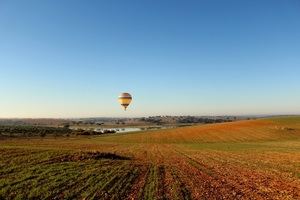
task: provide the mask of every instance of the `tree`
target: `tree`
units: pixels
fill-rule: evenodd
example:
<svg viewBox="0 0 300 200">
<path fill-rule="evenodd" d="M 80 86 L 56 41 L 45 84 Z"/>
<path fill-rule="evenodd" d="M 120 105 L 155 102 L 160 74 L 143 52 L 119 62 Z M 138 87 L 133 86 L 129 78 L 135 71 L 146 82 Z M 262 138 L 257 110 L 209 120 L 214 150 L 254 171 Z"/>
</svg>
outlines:
<svg viewBox="0 0 300 200">
<path fill-rule="evenodd" d="M 46 135 L 46 131 L 45 130 L 41 130 L 39 135 L 40 135 L 41 138 L 44 138 Z"/>
<path fill-rule="evenodd" d="M 63 128 L 68 129 L 70 128 L 70 124 L 66 123 L 68 124 L 64 124 Z"/>
</svg>

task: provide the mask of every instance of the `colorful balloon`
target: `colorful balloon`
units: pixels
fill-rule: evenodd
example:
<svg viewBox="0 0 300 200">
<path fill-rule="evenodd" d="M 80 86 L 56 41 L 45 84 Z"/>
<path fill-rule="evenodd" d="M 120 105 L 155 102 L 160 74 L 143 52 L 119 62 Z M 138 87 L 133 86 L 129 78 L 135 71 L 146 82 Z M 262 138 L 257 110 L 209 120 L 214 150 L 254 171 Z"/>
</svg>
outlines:
<svg viewBox="0 0 300 200">
<path fill-rule="evenodd" d="M 124 109 L 126 112 L 127 107 L 128 107 L 132 100 L 132 96 L 128 93 L 122 93 L 118 98 L 118 100 L 121 105 L 121 107 L 122 105 Z"/>
</svg>

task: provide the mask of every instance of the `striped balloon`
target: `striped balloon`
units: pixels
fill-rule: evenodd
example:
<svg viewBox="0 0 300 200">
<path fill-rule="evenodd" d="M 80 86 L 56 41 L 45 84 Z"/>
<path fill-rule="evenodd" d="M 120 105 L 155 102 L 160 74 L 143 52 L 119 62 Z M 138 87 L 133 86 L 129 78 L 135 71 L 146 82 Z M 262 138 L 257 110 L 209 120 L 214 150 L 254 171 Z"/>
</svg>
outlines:
<svg viewBox="0 0 300 200">
<path fill-rule="evenodd" d="M 126 110 L 129 105 L 130 104 L 132 100 L 132 96 L 128 93 L 122 93 L 118 98 L 119 103 L 124 107 L 124 110 Z"/>
</svg>

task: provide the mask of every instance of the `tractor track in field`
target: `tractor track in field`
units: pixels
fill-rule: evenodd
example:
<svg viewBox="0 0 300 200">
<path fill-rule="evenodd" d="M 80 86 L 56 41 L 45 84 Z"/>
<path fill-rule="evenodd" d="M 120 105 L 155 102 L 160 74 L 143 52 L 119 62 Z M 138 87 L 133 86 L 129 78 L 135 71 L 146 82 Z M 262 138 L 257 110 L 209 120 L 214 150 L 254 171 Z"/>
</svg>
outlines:
<svg viewBox="0 0 300 200">
<path fill-rule="evenodd" d="M 242 196 L 240 191 L 230 185 L 224 180 L 222 181 L 217 175 L 217 174 L 205 165 L 196 161 L 192 158 L 185 154 L 177 150 L 171 145 L 154 145 L 157 146 L 150 149 L 155 149 L 154 153 L 159 156 L 158 157 L 155 163 L 159 166 L 161 159 L 166 166 L 168 166 L 167 169 L 171 173 L 173 181 L 175 185 L 176 191 L 173 191 L 173 196 L 175 195 L 179 199 L 197 199 L 201 198 L 208 199 L 213 198 L 218 199 L 222 198 L 233 199 Z"/>
<path fill-rule="evenodd" d="M 191 194 L 192 199 L 237 199 L 237 192 L 233 193 L 233 188 L 220 180 L 216 176 L 210 169 L 203 165 L 195 164 L 195 162 L 192 163 L 190 159 L 178 152 L 176 154 L 177 159 L 175 158 L 176 163 L 173 164 L 178 172 L 178 176 L 187 187 Z"/>
<path fill-rule="evenodd" d="M 228 199 L 247 199 L 251 198 L 256 199 L 264 199 L 268 197 L 271 197 L 275 199 L 282 199 L 288 197 L 291 199 L 300 199 L 300 185 L 297 179 L 295 183 L 287 181 L 282 180 L 272 175 L 268 174 L 264 174 L 260 172 L 239 167 L 224 165 L 223 166 L 218 163 L 213 163 L 215 164 L 209 166 L 200 162 L 201 158 L 197 157 L 197 159 L 182 152 L 178 153 L 182 155 L 187 158 L 188 162 L 193 166 L 199 170 L 210 176 L 210 185 L 206 188 L 210 190 L 210 199 L 212 194 L 217 194 L 216 198 L 222 197 Z M 221 191 L 221 193 L 216 193 L 211 190 L 212 188 Z M 199 177 L 201 176 L 199 173 Z"/>
<path fill-rule="evenodd" d="M 172 167 L 172 163 L 166 160 L 164 153 L 170 152 L 167 147 L 159 145 L 148 145 L 146 149 L 142 154 L 143 158 L 138 158 L 137 161 L 142 169 L 140 175 L 136 181 L 130 194 L 127 199 L 140 199 L 145 200 L 156 199 L 163 200 L 172 199 L 176 199 L 181 200 L 190 199 L 190 193 L 183 183 L 180 178 Z"/>
<path fill-rule="evenodd" d="M 200 162 L 181 152 L 179 153 L 186 159 L 182 163 L 181 168 L 184 169 L 185 175 L 192 177 L 190 181 L 194 182 L 194 185 L 198 185 L 194 188 L 197 192 L 195 194 L 195 198 L 202 198 L 207 199 L 211 198 L 216 199 L 241 199 L 244 195 L 243 191 L 235 185 L 230 183 L 227 179 L 223 177 L 213 169 L 209 167 L 205 164 Z M 200 187 L 201 191 L 197 191 Z"/>
<path fill-rule="evenodd" d="M 175 199 L 190 200 L 192 199 L 190 191 L 187 189 L 185 184 L 179 176 L 178 173 L 175 168 L 173 168 L 171 169 L 171 173 L 173 180 L 173 184 L 176 189 L 178 192 L 172 195 L 175 196 Z"/>
<path fill-rule="evenodd" d="M 133 184 L 129 194 L 126 199 L 127 200 L 138 200 L 139 198 L 139 193 L 141 193 L 142 189 L 146 183 L 146 180 L 149 166 L 145 165 L 139 165 L 140 171 L 139 175 L 138 176 Z"/>
</svg>

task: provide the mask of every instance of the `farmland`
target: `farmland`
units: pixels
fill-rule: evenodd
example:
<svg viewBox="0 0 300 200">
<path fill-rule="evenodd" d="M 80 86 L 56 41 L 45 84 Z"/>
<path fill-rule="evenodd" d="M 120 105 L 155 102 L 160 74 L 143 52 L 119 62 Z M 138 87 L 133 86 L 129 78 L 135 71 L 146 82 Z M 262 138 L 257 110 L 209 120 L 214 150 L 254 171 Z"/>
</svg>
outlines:
<svg viewBox="0 0 300 200">
<path fill-rule="evenodd" d="M 300 199 L 300 117 L 284 117 L 195 126 L 125 134 L 61 138 L 46 137 L 42 138 L 14 138 L 0 139 L 0 199 L 145 199 L 288 199 Z"/>
</svg>

